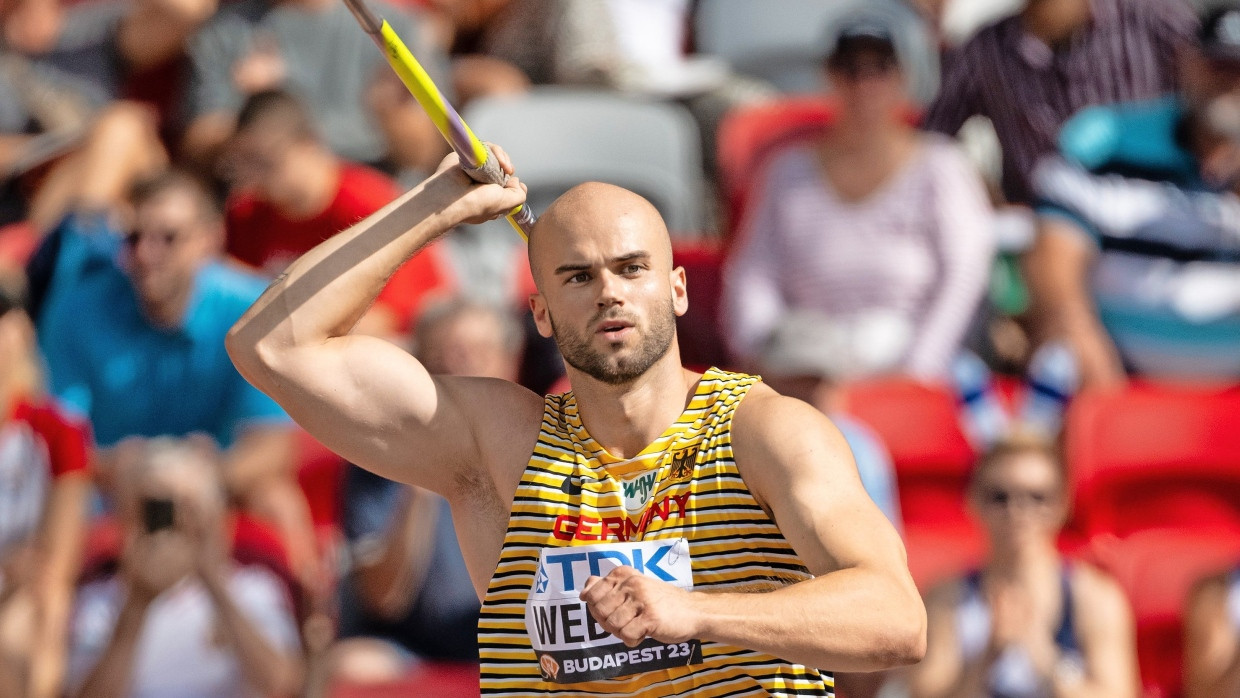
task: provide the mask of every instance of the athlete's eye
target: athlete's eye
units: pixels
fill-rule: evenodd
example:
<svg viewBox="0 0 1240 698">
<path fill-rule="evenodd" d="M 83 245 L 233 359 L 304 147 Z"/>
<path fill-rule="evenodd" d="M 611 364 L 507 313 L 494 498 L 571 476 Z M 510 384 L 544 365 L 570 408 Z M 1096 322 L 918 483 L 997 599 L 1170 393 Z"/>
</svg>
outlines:
<svg viewBox="0 0 1240 698">
<path fill-rule="evenodd" d="M 639 273 L 644 270 L 643 265 L 635 263 L 626 265 L 622 270 L 622 273 L 626 275 L 634 275 Z"/>
<path fill-rule="evenodd" d="M 590 276 L 588 272 L 582 271 L 570 276 L 566 279 L 566 283 L 583 283 L 589 280 Z"/>
</svg>

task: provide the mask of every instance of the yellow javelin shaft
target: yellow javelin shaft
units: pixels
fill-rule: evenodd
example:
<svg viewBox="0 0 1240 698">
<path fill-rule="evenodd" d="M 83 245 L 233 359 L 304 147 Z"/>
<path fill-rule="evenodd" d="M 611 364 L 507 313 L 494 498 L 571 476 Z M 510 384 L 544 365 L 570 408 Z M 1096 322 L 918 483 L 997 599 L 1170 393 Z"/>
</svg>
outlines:
<svg viewBox="0 0 1240 698">
<path fill-rule="evenodd" d="M 410 92 L 424 109 L 443 136 L 456 148 L 458 144 L 454 138 L 453 125 L 450 115 L 456 112 L 447 102 L 430 77 L 386 20 L 382 20 L 380 35 L 387 60 Z M 467 162 L 472 167 L 481 167 L 489 157 L 484 145 L 459 116 L 456 121 L 467 140 L 469 158 Z"/>
<path fill-rule="evenodd" d="M 431 119 L 433 123 L 457 153 L 467 174 L 478 181 L 503 185 L 507 177 L 493 160 L 489 149 L 472 131 L 442 94 L 424 69 L 387 21 L 378 19 L 361 0 L 344 0 L 362 27 L 382 50 L 389 64 Z M 521 237 L 527 241 L 535 219 L 528 206 L 519 206 L 507 215 L 508 221 Z"/>
</svg>

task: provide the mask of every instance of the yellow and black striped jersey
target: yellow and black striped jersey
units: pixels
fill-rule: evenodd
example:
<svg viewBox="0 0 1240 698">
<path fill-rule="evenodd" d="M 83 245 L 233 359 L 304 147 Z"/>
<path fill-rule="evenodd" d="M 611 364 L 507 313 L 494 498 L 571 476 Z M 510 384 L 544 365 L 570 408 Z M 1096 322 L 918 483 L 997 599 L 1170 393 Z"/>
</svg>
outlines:
<svg viewBox="0 0 1240 698">
<path fill-rule="evenodd" d="M 559 684 L 544 680 L 525 625 L 525 612 L 543 548 L 687 538 L 695 590 L 764 591 L 812 577 L 775 524 L 749 492 L 736 467 L 731 447 L 731 421 L 735 408 L 758 378 L 711 369 L 704 374 L 685 411 L 658 439 L 632 459 L 616 459 L 592 439 L 584 427 L 572 392 L 547 396 L 538 440 L 516 492 L 501 555 L 484 600 L 478 628 L 483 696 L 580 695 L 668 696 L 832 696 L 834 681 L 830 674 L 786 662 L 764 653 L 703 641 L 701 663 L 592 682 Z"/>
</svg>

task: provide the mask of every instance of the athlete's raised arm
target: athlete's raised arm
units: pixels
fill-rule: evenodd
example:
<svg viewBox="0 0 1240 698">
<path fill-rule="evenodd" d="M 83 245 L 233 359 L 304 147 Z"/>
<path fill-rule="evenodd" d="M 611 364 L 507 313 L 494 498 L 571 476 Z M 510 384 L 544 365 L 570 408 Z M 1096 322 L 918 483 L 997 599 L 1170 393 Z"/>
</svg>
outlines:
<svg viewBox="0 0 1240 698">
<path fill-rule="evenodd" d="M 245 378 L 279 402 L 298 423 L 335 452 L 357 464 L 392 479 L 427 487 L 453 499 L 460 489 L 480 486 L 479 472 L 513 448 L 527 455 L 539 422 L 542 400 L 523 388 L 500 380 L 432 376 L 404 350 L 380 339 L 349 333 L 400 264 L 456 225 L 499 217 L 525 200 L 524 186 L 513 176 L 505 186 L 475 184 L 466 177 L 451 154 L 428 180 L 356 225 L 322 243 L 292 264 L 233 327 L 227 338 L 228 353 Z M 505 170 L 512 174 L 508 158 L 497 147 L 496 154 Z"/>
<path fill-rule="evenodd" d="M 601 579 L 592 577 L 582 595 L 603 627 L 627 641 L 649 636 L 668 642 L 699 638 L 764 652 L 784 660 L 830 671 L 873 671 L 919 661 L 926 650 L 926 612 L 907 567 L 904 549 L 897 533 L 865 493 L 843 437 L 825 416 L 805 403 L 781 396 L 759 383 L 738 409 L 733 423 L 732 446 L 737 467 L 753 495 L 764 506 L 815 578 L 763 593 L 687 592 L 620 567 Z"/>
</svg>

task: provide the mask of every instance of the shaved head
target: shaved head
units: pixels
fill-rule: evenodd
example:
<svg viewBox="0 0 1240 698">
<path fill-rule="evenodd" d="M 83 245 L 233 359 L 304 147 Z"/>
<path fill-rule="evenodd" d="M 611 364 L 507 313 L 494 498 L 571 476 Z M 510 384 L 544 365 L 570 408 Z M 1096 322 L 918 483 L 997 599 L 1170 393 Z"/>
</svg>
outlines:
<svg viewBox="0 0 1240 698">
<path fill-rule="evenodd" d="M 657 209 L 645 198 L 631 191 L 614 185 L 598 182 L 587 182 L 574 187 L 555 200 L 538 219 L 529 238 L 528 254 L 535 282 L 541 289 L 545 278 L 541 267 L 546 266 L 554 256 L 547 253 L 562 248 L 575 236 L 605 234 L 611 231 L 640 231 L 648 243 L 647 250 L 661 262 L 660 268 L 671 269 L 671 245 L 667 227 Z M 552 271 L 555 263 L 550 263 Z"/>
<path fill-rule="evenodd" d="M 591 182 L 574 187 L 555 201 L 538 220 L 529 237 L 530 266 L 539 292 L 530 298 L 538 332 L 555 339 L 566 362 L 572 368 L 606 384 L 619 385 L 634 381 L 667 355 L 675 340 L 675 320 L 687 307 L 683 269 L 673 269 L 671 243 L 665 223 L 653 204 L 635 193 L 610 184 Z M 669 360 L 680 361 L 677 354 Z"/>
</svg>

